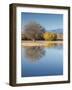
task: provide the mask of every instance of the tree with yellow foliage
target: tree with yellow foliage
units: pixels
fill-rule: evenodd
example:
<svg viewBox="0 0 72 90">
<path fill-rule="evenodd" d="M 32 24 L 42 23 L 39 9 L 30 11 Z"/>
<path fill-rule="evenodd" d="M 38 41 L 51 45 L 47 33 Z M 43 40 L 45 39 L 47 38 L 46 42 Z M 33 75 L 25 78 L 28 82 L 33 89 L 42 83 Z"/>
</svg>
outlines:
<svg viewBox="0 0 72 90">
<path fill-rule="evenodd" d="M 43 34 L 43 38 L 46 40 L 53 41 L 51 40 L 56 40 L 57 36 L 55 33 L 50 32 L 46 32 Z"/>
</svg>

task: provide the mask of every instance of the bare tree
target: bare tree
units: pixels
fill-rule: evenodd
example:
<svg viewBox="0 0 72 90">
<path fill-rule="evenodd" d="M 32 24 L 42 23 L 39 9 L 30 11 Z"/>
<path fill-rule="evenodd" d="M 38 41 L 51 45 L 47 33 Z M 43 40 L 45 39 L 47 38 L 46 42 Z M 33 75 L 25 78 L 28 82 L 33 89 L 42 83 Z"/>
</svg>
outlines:
<svg viewBox="0 0 72 90">
<path fill-rule="evenodd" d="M 39 24 L 35 22 L 31 22 L 27 24 L 24 26 L 23 34 L 22 35 L 22 39 L 33 40 L 39 40 L 43 39 L 43 34 L 45 31 L 45 29 Z"/>
</svg>

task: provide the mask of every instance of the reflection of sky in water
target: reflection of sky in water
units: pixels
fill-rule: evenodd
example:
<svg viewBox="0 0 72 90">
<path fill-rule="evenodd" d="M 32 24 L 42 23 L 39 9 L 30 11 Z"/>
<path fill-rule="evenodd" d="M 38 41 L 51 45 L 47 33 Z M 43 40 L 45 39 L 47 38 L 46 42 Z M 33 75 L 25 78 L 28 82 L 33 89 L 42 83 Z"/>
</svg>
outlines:
<svg viewBox="0 0 72 90">
<path fill-rule="evenodd" d="M 53 75 L 62 75 L 63 73 L 63 50 L 62 46 L 57 46 L 53 47 L 51 48 L 52 47 L 48 48 L 47 47 L 42 49 L 45 51 L 45 54 L 41 56 L 37 61 L 35 58 L 35 61 L 30 60 L 31 58 L 29 60 L 29 56 L 28 59 L 26 55 L 25 57 L 26 52 L 26 48 L 22 48 L 21 55 L 22 55 L 21 58 L 21 65 L 22 63 L 21 67 L 22 65 L 21 69 L 21 73 L 22 77 L 38 76 L 46 76 L 50 75 L 48 76 Z M 32 54 L 32 51 L 31 52 Z"/>
</svg>

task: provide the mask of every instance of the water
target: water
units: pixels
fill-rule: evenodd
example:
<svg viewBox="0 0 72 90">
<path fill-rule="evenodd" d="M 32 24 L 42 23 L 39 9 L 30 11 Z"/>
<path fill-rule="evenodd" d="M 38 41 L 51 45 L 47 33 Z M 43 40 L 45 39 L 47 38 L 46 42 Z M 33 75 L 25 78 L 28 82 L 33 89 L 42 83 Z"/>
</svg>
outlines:
<svg viewBox="0 0 72 90">
<path fill-rule="evenodd" d="M 50 46 L 45 47 L 43 46 L 38 46 L 28 47 L 30 46 L 26 47 L 22 47 L 21 50 L 21 76 L 24 77 L 40 76 L 52 76 L 59 75 L 63 75 L 63 46 L 58 44 Z"/>
</svg>

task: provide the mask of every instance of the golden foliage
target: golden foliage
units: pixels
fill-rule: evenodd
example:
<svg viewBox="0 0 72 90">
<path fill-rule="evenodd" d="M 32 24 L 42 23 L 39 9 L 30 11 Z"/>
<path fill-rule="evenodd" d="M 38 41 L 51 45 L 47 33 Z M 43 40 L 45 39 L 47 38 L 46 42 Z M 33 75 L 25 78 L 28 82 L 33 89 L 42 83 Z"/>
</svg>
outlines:
<svg viewBox="0 0 72 90">
<path fill-rule="evenodd" d="M 43 35 L 44 39 L 47 40 L 56 40 L 57 36 L 55 33 L 49 32 L 45 32 Z"/>
</svg>

